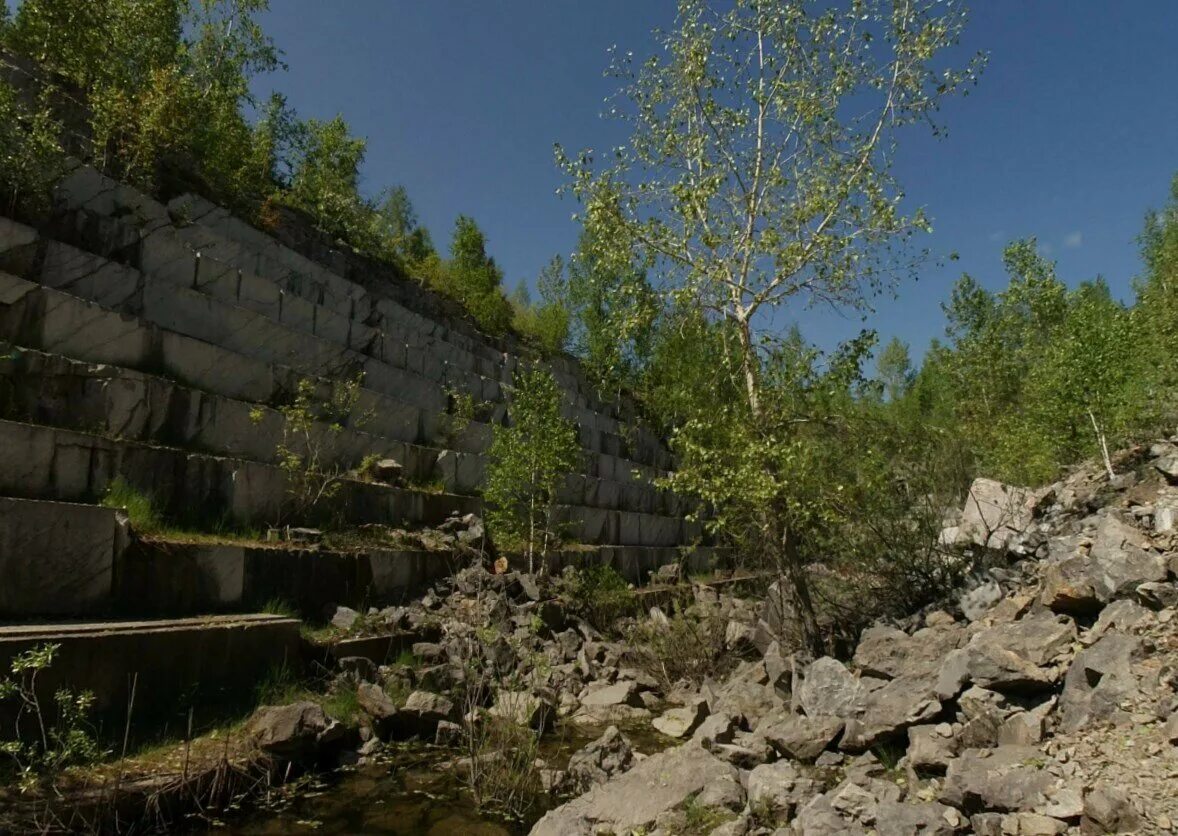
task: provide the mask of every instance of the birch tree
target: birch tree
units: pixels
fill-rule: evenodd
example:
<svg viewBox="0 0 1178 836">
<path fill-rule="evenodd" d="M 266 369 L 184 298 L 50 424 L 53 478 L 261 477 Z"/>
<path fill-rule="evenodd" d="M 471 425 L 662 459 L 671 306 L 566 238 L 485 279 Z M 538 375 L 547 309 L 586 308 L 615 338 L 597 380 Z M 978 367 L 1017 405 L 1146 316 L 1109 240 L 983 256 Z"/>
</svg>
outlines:
<svg viewBox="0 0 1178 836">
<path fill-rule="evenodd" d="M 719 327 L 726 357 L 714 367 L 735 375 L 739 402 L 718 404 L 712 421 L 742 425 L 732 432 L 713 432 L 696 420 L 691 438 L 680 437 L 680 481 L 710 503 L 750 505 L 737 515 L 719 506 L 714 518 L 760 519 L 757 548 L 768 549 L 788 575 L 807 626 L 805 640 L 816 648 L 815 624 L 803 566 L 813 558 L 797 547 L 802 527 L 815 507 L 796 494 L 796 468 L 806 459 L 795 455 L 800 423 L 825 417 L 785 414 L 778 407 L 792 400 L 780 388 L 777 323 L 816 302 L 857 310 L 916 264 L 909 241 L 929 224 L 920 209 L 908 210 L 894 168 L 898 140 L 908 126 L 929 126 L 938 133 L 937 111 L 945 97 L 968 90 L 982 67 L 981 55 L 955 67 L 946 62 L 946 50 L 957 44 L 967 18 L 958 0 L 680 0 L 674 27 L 661 35 L 658 52 L 642 62 L 629 53 L 616 54 L 610 70 L 622 85 L 607 114 L 630 124 L 630 140 L 606 153 L 556 151 L 593 241 L 606 252 L 637 252 L 670 307 L 695 309 Z M 723 474 L 740 474 L 742 491 L 727 483 Z"/>
</svg>

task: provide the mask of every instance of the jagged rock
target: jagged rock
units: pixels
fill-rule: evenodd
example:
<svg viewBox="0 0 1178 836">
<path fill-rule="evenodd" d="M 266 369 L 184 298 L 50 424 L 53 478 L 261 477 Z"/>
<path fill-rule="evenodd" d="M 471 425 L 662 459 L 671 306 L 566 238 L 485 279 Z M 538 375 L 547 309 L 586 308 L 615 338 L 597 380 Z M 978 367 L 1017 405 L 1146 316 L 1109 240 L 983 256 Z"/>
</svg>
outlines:
<svg viewBox="0 0 1178 836">
<path fill-rule="evenodd" d="M 950 727 L 946 724 L 912 726 L 908 730 L 908 741 L 907 756 L 909 765 L 919 773 L 928 773 L 943 774 L 952 758 L 956 755 L 957 746 Z"/>
<path fill-rule="evenodd" d="M 878 836 L 948 836 L 966 830 L 967 822 L 955 809 L 935 802 L 919 803 L 906 803 L 890 800 L 882 800 L 877 803 L 875 810 L 875 821 L 874 828 Z"/>
<path fill-rule="evenodd" d="M 970 823 L 974 832 L 980 836 L 1049 836 L 1066 832 L 1068 828 L 1067 823 L 1050 817 L 1034 813 L 1013 813 L 1009 814 L 988 813 L 971 816 Z"/>
<path fill-rule="evenodd" d="M 796 807 L 814 794 L 819 786 L 812 780 L 801 776 L 793 765 L 786 761 L 779 761 L 775 763 L 756 766 L 747 776 L 747 796 L 750 805 L 766 805 L 782 818 L 791 818 Z"/>
<path fill-rule="evenodd" d="M 530 692 L 509 691 L 501 690 L 496 695 L 495 701 L 488 712 L 490 716 L 506 720 L 516 725 L 542 732 L 549 728 L 555 720 L 556 708 L 550 700 Z"/>
<path fill-rule="evenodd" d="M 694 732 L 693 739 L 700 742 L 706 746 L 713 743 L 720 744 L 730 743 L 734 740 L 735 734 L 743 722 L 743 718 L 735 718 L 727 714 L 710 714 Z"/>
<path fill-rule="evenodd" d="M 1005 550 L 1012 544 L 1016 537 L 1026 530 L 1033 518 L 1034 495 L 1025 488 L 1011 487 L 990 479 L 979 478 L 974 481 L 970 488 L 963 507 L 959 530 L 960 537 L 977 545 L 1000 551 Z"/>
<path fill-rule="evenodd" d="M 728 622 L 725 633 L 725 648 L 739 655 L 744 655 L 755 649 L 753 640 L 755 631 L 753 627 L 740 621 L 733 619 Z"/>
<path fill-rule="evenodd" d="M 845 817 L 867 825 L 874 825 L 879 802 L 884 801 L 898 802 L 902 794 L 900 788 L 894 783 L 873 778 L 862 783 L 845 779 L 830 795 L 831 806 Z"/>
<path fill-rule="evenodd" d="M 462 725 L 447 720 L 443 720 L 438 722 L 437 728 L 435 734 L 435 744 L 441 746 L 454 746 L 460 743 L 463 737 L 464 728 Z"/>
<path fill-rule="evenodd" d="M 1037 748 L 1022 746 L 1001 746 L 994 749 L 968 749 L 950 763 L 940 797 L 941 801 L 970 814 L 987 811 L 1014 812 L 1035 812 L 1050 805 L 1058 798 L 1074 791 L 1051 767 L 1054 763 Z"/>
<path fill-rule="evenodd" d="M 1174 713 L 1167 719 L 1164 729 L 1164 734 L 1167 740 L 1173 744 L 1178 745 L 1178 713 Z"/>
<path fill-rule="evenodd" d="M 669 709 L 659 717 L 653 720 L 652 725 L 661 733 L 673 738 L 682 738 L 691 735 L 708 716 L 708 710 L 706 700 L 699 699 L 687 706 Z"/>
<path fill-rule="evenodd" d="M 1041 598 L 1043 605 L 1056 612 L 1084 615 L 1099 611 L 1103 605 L 1092 576 L 1090 558 L 1082 556 L 1073 556 L 1054 564 L 1048 565 L 1044 571 L 1042 585 L 1043 589 Z"/>
<path fill-rule="evenodd" d="M 1068 670 L 1060 700 L 1060 728 L 1066 732 L 1075 731 L 1095 720 L 1109 720 L 1119 711 L 1120 702 L 1137 691 L 1137 682 L 1131 668 L 1132 662 L 1140 656 L 1142 646 L 1140 639 L 1117 632 L 1108 632 L 1091 647 L 1078 654 Z"/>
<path fill-rule="evenodd" d="M 1052 686 L 1052 677 L 1045 671 L 1014 652 L 997 646 L 973 641 L 968 647 L 954 651 L 947 656 L 938 675 L 935 691 L 941 700 L 953 699 L 967 683 L 973 683 L 982 687 L 1008 693 L 1032 693 L 1048 689 Z"/>
<path fill-rule="evenodd" d="M 611 684 L 592 684 L 585 692 L 580 695 L 580 701 L 583 707 L 590 708 L 624 705 L 639 707 L 643 705 L 639 693 L 637 683 L 629 680 L 620 680 Z"/>
<path fill-rule="evenodd" d="M 258 747 L 267 753 L 286 760 L 301 760 L 313 757 L 319 752 L 320 747 L 338 737 L 339 724 L 329 719 L 318 704 L 308 701 L 301 701 L 283 706 L 268 706 L 258 709 L 247 724 L 246 731 Z"/>
<path fill-rule="evenodd" d="M 1136 832 L 1141 824 L 1141 818 L 1131 801 L 1128 793 L 1122 788 L 1114 786 L 1106 782 L 1099 782 L 1084 796 L 1081 828 L 1082 832 L 1095 833 L 1113 833 Z"/>
<path fill-rule="evenodd" d="M 405 704 L 391 719 L 398 737 L 417 737 L 428 740 L 435 737 L 438 724 L 442 721 L 450 719 L 454 712 L 454 705 L 447 697 L 424 691 L 415 691 L 410 695 Z"/>
<path fill-rule="evenodd" d="M 386 721 L 396 713 L 397 709 L 394 703 L 380 686 L 372 683 L 363 683 L 357 687 L 357 701 L 361 709 L 371 718 L 378 723 Z"/>
<path fill-rule="evenodd" d="M 358 684 L 364 682 L 376 682 L 379 678 L 379 673 L 376 665 L 370 658 L 359 656 L 339 658 L 338 665 L 340 674 L 349 682 Z"/>
<path fill-rule="evenodd" d="M 774 750 L 767 741 L 757 733 L 737 732 L 734 736 L 733 742 L 728 744 L 716 743 L 707 744 L 706 748 L 715 755 L 742 769 L 752 769 L 759 765 L 775 760 Z"/>
<path fill-rule="evenodd" d="M 343 606 L 338 606 L 333 615 L 331 621 L 332 626 L 345 631 L 350 630 L 361 615 L 356 610 Z"/>
<path fill-rule="evenodd" d="M 1154 467 L 1172 484 L 1178 484 L 1178 455 L 1168 455 L 1154 461 Z"/>
<path fill-rule="evenodd" d="M 376 461 L 372 466 L 372 472 L 375 477 L 380 480 L 392 484 L 396 484 L 401 477 L 403 470 L 402 465 L 394 459 L 390 458 L 386 458 Z"/>
<path fill-rule="evenodd" d="M 800 704 L 808 717 L 848 717 L 860 708 L 863 697 L 863 689 L 858 679 L 841 663 L 830 657 L 822 657 L 814 662 L 806 669 L 805 676 L 797 692 Z"/>
<path fill-rule="evenodd" d="M 838 736 L 844 727 L 844 721 L 837 717 L 818 717 L 814 718 L 792 715 L 782 719 L 762 724 L 758 729 L 758 733 L 778 752 L 787 757 L 803 761 L 811 761 L 824 751 Z"/>
<path fill-rule="evenodd" d="M 1003 598 L 1002 589 L 996 581 L 990 580 L 962 594 L 958 599 L 958 604 L 966 618 L 971 622 L 976 621 L 984 617 L 989 610 Z"/>
<path fill-rule="evenodd" d="M 868 829 L 857 823 L 848 821 L 831 805 L 831 793 L 825 793 L 814 797 L 799 810 L 792 824 L 794 831 L 801 836 L 865 836 Z"/>
<path fill-rule="evenodd" d="M 860 714 L 847 719 L 845 731 L 838 748 L 851 752 L 863 751 L 879 742 L 904 732 L 908 727 L 925 722 L 940 713 L 941 704 L 935 693 L 933 677 L 928 676 L 902 676 L 888 682 L 883 687 L 870 692 L 865 699 Z"/>
<path fill-rule="evenodd" d="M 694 742 L 650 756 L 624 773 L 548 813 L 533 827 L 532 836 L 589 836 L 602 832 L 622 833 L 650 828 L 660 815 L 683 805 L 687 800 L 715 784 L 726 783 L 739 787 L 739 777 L 735 768 L 714 756 Z"/>
<path fill-rule="evenodd" d="M 614 726 L 610 726 L 601 737 L 587 745 L 571 756 L 566 771 L 566 777 L 570 790 L 577 793 L 584 793 L 594 786 L 603 783 L 631 768 L 635 761 L 630 741 Z"/>
<path fill-rule="evenodd" d="M 1053 696 L 1050 700 L 1028 711 L 1017 712 L 1004 719 L 998 730 L 997 741 L 999 745 L 1036 745 L 1044 739 L 1046 719 L 1054 708 L 1057 700 Z"/>
<path fill-rule="evenodd" d="M 876 626 L 864 630 L 852 661 L 862 674 L 890 679 L 903 675 L 917 676 L 938 671 L 945 654 L 961 645 L 967 638 L 966 631 L 950 619 L 948 623 L 941 622 L 924 628 L 911 635 L 892 627 Z"/>
<path fill-rule="evenodd" d="M 1178 606 L 1178 585 L 1173 583 L 1147 582 L 1136 587 L 1136 597 L 1143 604 L 1153 610 L 1160 610 Z"/>
</svg>

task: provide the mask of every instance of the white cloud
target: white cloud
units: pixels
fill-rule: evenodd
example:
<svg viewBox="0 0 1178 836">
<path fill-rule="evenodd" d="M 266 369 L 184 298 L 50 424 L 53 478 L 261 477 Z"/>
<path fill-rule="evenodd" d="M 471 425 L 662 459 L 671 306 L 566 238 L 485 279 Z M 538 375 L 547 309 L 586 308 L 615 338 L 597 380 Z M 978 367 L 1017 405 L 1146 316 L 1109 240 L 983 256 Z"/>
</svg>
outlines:
<svg viewBox="0 0 1178 836">
<path fill-rule="evenodd" d="M 1069 249 L 1079 248 L 1083 243 L 1083 236 L 1081 231 L 1077 230 L 1066 235 L 1063 241 L 1064 248 Z"/>
<path fill-rule="evenodd" d="M 1003 231 L 999 230 L 990 233 L 988 237 L 989 241 L 994 243 L 998 243 L 1005 237 L 1005 233 Z"/>
</svg>

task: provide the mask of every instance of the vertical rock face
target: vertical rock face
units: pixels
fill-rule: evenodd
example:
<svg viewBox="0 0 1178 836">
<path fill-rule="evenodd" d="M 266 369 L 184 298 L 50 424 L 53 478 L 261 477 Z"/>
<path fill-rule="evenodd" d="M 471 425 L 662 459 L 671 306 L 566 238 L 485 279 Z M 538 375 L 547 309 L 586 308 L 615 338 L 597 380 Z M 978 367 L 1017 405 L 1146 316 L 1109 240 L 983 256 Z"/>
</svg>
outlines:
<svg viewBox="0 0 1178 836">
<path fill-rule="evenodd" d="M 0 619 L 11 619 L 29 615 L 80 614 L 109 606 L 114 567 L 128 545 L 127 523 L 124 516 L 111 509 L 65 503 L 45 502 L 0 497 Z M 7 450 L 0 454 L 0 469 L 6 466 L 3 459 L 21 451 Z"/>
</svg>

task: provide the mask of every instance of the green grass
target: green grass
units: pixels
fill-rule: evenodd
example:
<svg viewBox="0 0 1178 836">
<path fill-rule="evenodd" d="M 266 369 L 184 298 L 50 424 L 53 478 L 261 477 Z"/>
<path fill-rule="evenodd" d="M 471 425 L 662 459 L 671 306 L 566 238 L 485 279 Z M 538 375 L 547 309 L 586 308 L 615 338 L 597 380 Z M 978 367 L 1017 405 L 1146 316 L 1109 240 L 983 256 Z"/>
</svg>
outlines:
<svg viewBox="0 0 1178 836">
<path fill-rule="evenodd" d="M 125 510 L 134 529 L 142 533 L 151 534 L 161 531 L 164 527 L 163 518 L 152 497 L 136 488 L 119 476 L 113 480 L 101 502 L 104 507 Z"/>
<path fill-rule="evenodd" d="M 259 705 L 281 705 L 293 702 L 303 697 L 307 691 L 306 685 L 298 678 L 290 667 L 284 663 L 271 667 L 255 686 L 255 702 Z"/>
<path fill-rule="evenodd" d="M 284 598 L 276 597 L 265 602 L 260 608 L 260 612 L 268 614 L 292 618 L 299 618 L 300 616 L 294 605 Z"/>
<path fill-rule="evenodd" d="M 358 700 L 358 694 L 356 688 L 349 687 L 333 690 L 319 699 L 320 704 L 326 714 L 330 717 L 346 724 L 350 723 L 358 717 L 361 711 Z"/>
</svg>

